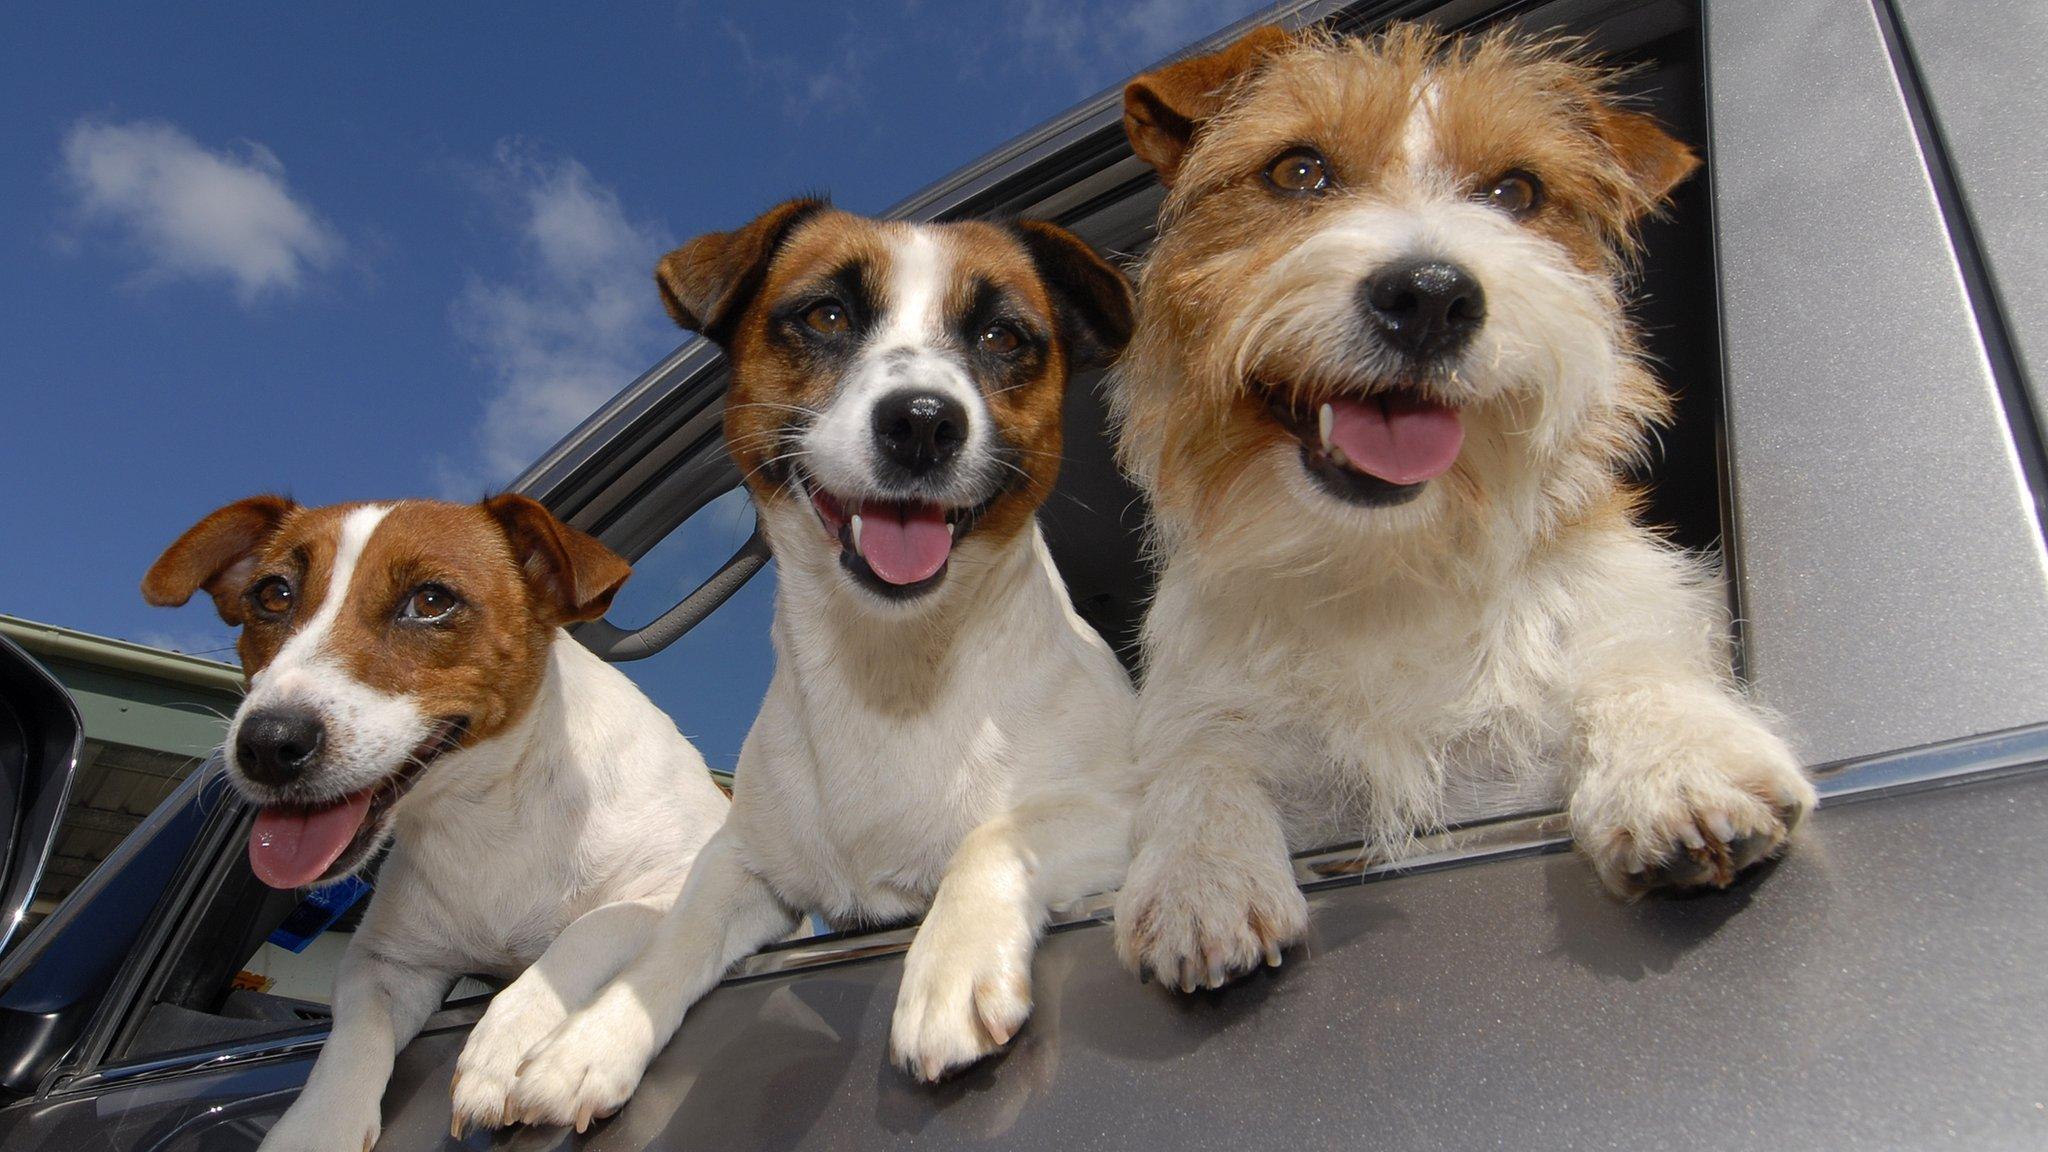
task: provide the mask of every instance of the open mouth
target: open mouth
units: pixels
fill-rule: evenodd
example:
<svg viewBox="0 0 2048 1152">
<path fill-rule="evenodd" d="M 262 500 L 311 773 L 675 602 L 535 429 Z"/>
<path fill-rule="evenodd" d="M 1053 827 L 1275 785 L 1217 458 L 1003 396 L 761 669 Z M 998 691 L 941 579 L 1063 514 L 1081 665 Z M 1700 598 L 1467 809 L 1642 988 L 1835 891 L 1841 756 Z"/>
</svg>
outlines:
<svg viewBox="0 0 2048 1152">
<path fill-rule="evenodd" d="M 1271 415 L 1300 442 L 1303 468 L 1327 492 L 1350 503 L 1381 507 L 1403 504 L 1417 496 L 1428 482 L 1449 470 L 1456 462 L 1465 436 L 1459 410 L 1412 388 L 1395 387 L 1363 396 L 1331 395 L 1307 402 L 1282 399 L 1293 390 L 1262 387 Z"/>
<path fill-rule="evenodd" d="M 427 738 L 414 748 L 399 770 L 369 787 L 319 805 L 270 805 L 259 810 L 250 834 L 249 855 L 252 870 L 263 883 L 277 889 L 294 889 L 337 879 L 360 866 L 380 840 L 391 808 L 404 796 L 432 761 L 458 746 L 469 725 L 467 716 L 438 720 Z"/>
<path fill-rule="evenodd" d="M 880 595 L 906 600 L 929 590 L 942 581 L 955 545 L 968 534 L 992 500 L 967 508 L 949 508 L 932 502 L 841 498 L 812 483 L 805 483 L 812 506 L 827 533 L 838 542 L 840 565 L 859 583 Z"/>
</svg>

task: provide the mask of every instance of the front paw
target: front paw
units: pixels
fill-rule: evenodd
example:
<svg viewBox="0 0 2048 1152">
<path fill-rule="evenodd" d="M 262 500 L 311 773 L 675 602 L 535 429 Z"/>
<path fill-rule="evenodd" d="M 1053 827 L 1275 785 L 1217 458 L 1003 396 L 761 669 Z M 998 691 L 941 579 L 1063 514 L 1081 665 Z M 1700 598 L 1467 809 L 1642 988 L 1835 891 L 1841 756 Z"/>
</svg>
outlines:
<svg viewBox="0 0 2048 1152">
<path fill-rule="evenodd" d="M 355 1100 L 331 1104 L 302 1095 L 270 1129 L 260 1147 L 260 1152 L 367 1152 L 377 1141 L 382 1126 L 378 1100 L 370 1099 L 367 1107 Z"/>
<path fill-rule="evenodd" d="M 1013 931 L 971 935 L 950 932 L 928 920 L 908 954 L 893 1018 L 891 1037 L 891 1060 L 921 1081 L 933 1082 L 1004 1047 L 1021 1028 L 1032 1011 L 1031 961 L 1034 949 L 1033 933 Z"/>
<path fill-rule="evenodd" d="M 628 990 L 615 987 L 600 995 L 591 1005 L 573 1015 L 531 1051 L 519 1067 L 506 1110 L 507 1118 L 535 1125 L 573 1125 L 578 1132 L 586 1131 L 592 1121 L 615 1113 L 628 1101 L 656 1052 L 653 1024 Z"/>
<path fill-rule="evenodd" d="M 1773 736 L 1761 731 L 1738 731 L 1649 754 L 1660 761 L 1637 771 L 1609 771 L 1588 778 L 1571 798 L 1571 824 L 1580 849 L 1590 858 L 1602 882 L 1615 894 L 1631 898 L 1655 889 L 1725 888 L 1747 867 L 1781 853 L 1792 831 L 1816 804 L 1816 792 L 1786 747 Z"/>
<path fill-rule="evenodd" d="M 1116 948 L 1124 964 L 1142 977 L 1149 974 L 1186 993 L 1198 987 L 1216 988 L 1262 964 L 1278 967 L 1283 949 L 1301 940 L 1307 931 L 1307 904 L 1284 855 L 1269 859 L 1201 860 L 1196 854 L 1167 851 L 1153 844 L 1138 853 L 1114 907 Z"/>
<path fill-rule="evenodd" d="M 498 1128 L 516 1118 L 510 1110 L 510 1097 L 522 1060 L 561 1025 L 566 1015 L 557 998 L 537 990 L 523 977 L 498 994 L 471 1033 L 459 1057 L 451 1086 L 451 1135 L 458 1140 L 472 1128 Z"/>
</svg>

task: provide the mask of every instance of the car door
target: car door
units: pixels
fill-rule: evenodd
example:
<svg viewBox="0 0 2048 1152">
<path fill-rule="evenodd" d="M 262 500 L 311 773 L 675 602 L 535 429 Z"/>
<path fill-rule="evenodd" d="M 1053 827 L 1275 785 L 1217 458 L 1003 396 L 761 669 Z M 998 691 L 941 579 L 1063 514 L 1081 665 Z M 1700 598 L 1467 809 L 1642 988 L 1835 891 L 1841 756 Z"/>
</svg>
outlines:
<svg viewBox="0 0 2048 1152">
<path fill-rule="evenodd" d="M 1135 983 L 1111 957 L 1105 896 L 1059 910 L 1036 967 L 1036 1013 L 1010 1052 L 932 1090 L 887 1065 L 887 1024 L 909 930 L 809 938 L 754 957 L 697 1008 L 625 1111 L 584 1138 L 544 1131 L 496 1139 L 533 1148 L 1160 1147 L 1834 1146 L 2037 1146 L 2048 1134 L 2038 1086 L 2048 1082 L 2042 857 L 2033 844 L 2048 804 L 2048 580 L 2039 510 L 2038 380 L 2002 268 L 2019 262 L 1982 149 L 2024 147 L 1979 113 L 1951 120 L 1955 27 L 1933 0 L 1558 1 L 1287 5 L 1282 17 L 1362 30 L 1396 15 L 1565 29 L 1638 64 L 1641 96 L 1707 154 L 1708 168 L 1650 234 L 1641 319 L 1683 409 L 1650 473 L 1654 517 L 1685 543 L 1723 547 L 1746 677 L 1777 710 L 1820 780 L 1826 802 L 1790 856 L 1720 895 L 1623 905 L 1602 895 L 1553 814 L 1533 813 L 1446 831 L 1397 864 L 1336 844 L 1295 861 L 1313 908 L 1309 945 L 1284 967 L 1220 992 L 1181 996 Z M 304 1078 L 321 1028 L 155 1056 L 122 1050 L 192 923 L 225 894 L 233 818 L 214 816 L 77 1046 L 0 1118 L 0 1147 L 252 1148 Z M 654 550 L 737 483 L 717 444 L 722 371 L 714 350 L 693 341 L 625 390 L 526 474 L 518 485 L 631 557 Z M 1110 252 L 1142 251 L 1159 195 L 1124 145 L 1111 92 L 898 206 L 913 219 L 1020 213 L 1059 220 Z M 1135 534 L 1143 512 L 1109 463 L 1098 396 L 1077 385 L 1067 411 L 1070 455 L 1046 528 L 1078 606 L 1127 656 L 1147 585 Z M 773 570 L 741 520 L 730 558 L 672 606 L 588 629 L 583 639 L 619 660 L 689 658 L 699 624 L 761 588 Z M 447 1144 L 447 1079 L 480 999 L 451 1005 L 405 1053 L 386 1099 L 386 1149 Z M 2039 21 L 2017 16 L 2005 30 L 2022 59 L 2048 49 Z"/>
</svg>

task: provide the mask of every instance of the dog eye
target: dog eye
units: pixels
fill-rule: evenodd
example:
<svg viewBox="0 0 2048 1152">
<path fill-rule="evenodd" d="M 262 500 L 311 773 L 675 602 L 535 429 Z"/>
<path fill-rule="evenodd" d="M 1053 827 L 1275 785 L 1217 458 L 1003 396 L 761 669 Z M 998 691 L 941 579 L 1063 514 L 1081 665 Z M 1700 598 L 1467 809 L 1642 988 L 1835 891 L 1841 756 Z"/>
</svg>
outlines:
<svg viewBox="0 0 2048 1152">
<path fill-rule="evenodd" d="M 1527 217 L 1541 205 L 1542 187 L 1540 182 L 1533 174 L 1519 170 L 1512 170 L 1498 177 L 1490 183 L 1481 198 L 1490 205 L 1500 209 L 1517 218 Z"/>
<path fill-rule="evenodd" d="M 261 616 L 272 619 L 281 619 L 289 615 L 295 603 L 294 593 L 289 581 L 282 577 L 273 576 L 265 579 L 250 588 L 246 594 L 247 601 Z"/>
<path fill-rule="evenodd" d="M 460 601 L 451 590 L 437 584 L 426 584 L 414 590 L 407 599 L 400 612 L 400 619 L 430 623 L 442 621 L 460 605 Z"/>
<path fill-rule="evenodd" d="M 836 300 L 829 300 L 814 305 L 803 314 L 802 318 L 807 327 L 822 335 L 835 336 L 845 334 L 851 327 L 850 316 L 846 308 Z"/>
<path fill-rule="evenodd" d="M 1310 148 L 1296 148 L 1283 153 L 1272 162 L 1266 173 L 1266 179 L 1277 190 L 1295 195 L 1314 194 L 1326 191 L 1331 184 L 1326 162 L 1320 154 Z"/>
<path fill-rule="evenodd" d="M 981 350 L 998 355 L 1008 355 L 1016 351 L 1022 344 L 1022 339 L 1016 329 L 1007 323 L 998 322 L 988 325 L 980 334 L 976 343 Z"/>
</svg>

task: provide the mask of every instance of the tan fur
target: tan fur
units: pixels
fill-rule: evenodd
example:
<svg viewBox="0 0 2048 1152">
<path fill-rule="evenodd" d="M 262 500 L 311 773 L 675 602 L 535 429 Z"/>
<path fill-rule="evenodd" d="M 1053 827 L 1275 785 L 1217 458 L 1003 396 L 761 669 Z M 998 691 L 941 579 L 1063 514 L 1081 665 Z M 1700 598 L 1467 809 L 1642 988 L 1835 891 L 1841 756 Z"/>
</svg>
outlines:
<svg viewBox="0 0 2048 1152">
<path fill-rule="evenodd" d="M 917 224 L 863 219 L 816 206 L 773 209 L 762 223 L 689 243 L 662 263 L 691 317 L 704 315 L 686 296 L 730 298 L 729 284 L 748 283 L 743 308 L 707 327 L 734 361 L 725 428 L 776 557 L 775 674 L 740 757 L 732 811 L 655 940 L 527 1063 L 509 1106 L 530 1119 L 569 1123 L 620 1107 L 688 1010 L 734 961 L 788 931 L 795 911 L 819 912 L 837 924 L 924 917 L 906 959 L 891 1026 L 890 1059 L 922 1080 L 937 1080 L 1010 1042 L 1031 1012 L 1031 958 L 1049 905 L 1115 884 L 1129 844 L 1126 814 L 1138 791 L 1129 742 L 1135 696 L 1107 644 L 1075 614 L 1032 515 L 1057 478 L 1061 403 L 1069 371 L 1113 357 L 1130 329 L 1127 282 L 1075 237 L 1048 224 Z M 951 544 L 944 564 L 908 593 L 893 595 L 858 574 L 852 516 L 827 529 L 840 495 L 876 504 L 902 498 L 906 483 L 885 467 L 877 416 L 893 396 L 914 389 L 958 405 L 958 454 L 918 476 L 917 498 L 950 511 L 988 506 Z M 1028 330 L 1015 349 L 983 350 L 976 300 L 994 295 L 1001 324 Z M 821 304 L 848 323 L 809 324 Z"/>
<path fill-rule="evenodd" d="M 1613 97 L 1613 77 L 1571 45 L 1495 33 L 1464 39 L 1399 24 L 1370 39 L 1258 34 L 1243 44 L 1132 82 L 1125 99 L 1134 144 L 1170 184 L 1158 241 L 1140 271 L 1140 322 L 1111 382 L 1121 461 L 1155 501 L 1154 545 L 1164 568 L 1145 634 L 1147 670 L 1137 743 L 1153 782 L 1139 817 L 1140 850 L 1118 904 L 1118 944 L 1127 961 L 1183 986 L 1219 983 L 1301 936 L 1307 911 L 1286 867 L 1286 849 L 1357 836 L 1396 853 L 1415 831 L 1455 816 L 1564 800 L 1603 880 L 1620 892 L 1699 880 L 1678 866 L 1696 839 L 1737 838 L 1704 883 L 1777 850 L 1813 796 L 1786 747 L 1730 681 L 1724 616 L 1709 571 L 1639 528 L 1623 473 L 1670 402 L 1643 364 L 1622 303 L 1635 226 L 1695 165 L 1689 149 Z M 1306 479 L 1303 432 L 1274 415 L 1420 385 L 1457 411 L 1465 439 L 1454 464 L 1399 505 L 1346 504 Z M 1456 262 L 1485 287 L 1484 321 L 1449 363 L 1404 361 L 1361 316 L 1359 285 L 1374 269 L 1419 257 Z M 1329 185 L 1297 194 L 1266 179 L 1275 159 L 1305 148 L 1319 155 Z M 1486 192 L 1518 173 L 1533 173 L 1541 194 L 1524 214 L 1493 206 Z"/>
<path fill-rule="evenodd" d="M 304 810 L 363 803 L 355 831 L 315 884 L 358 870 L 389 844 L 374 898 L 336 972 L 333 1027 L 303 1091 L 263 1139 L 265 1152 L 352 1152 L 375 1142 L 391 1063 L 462 973 L 495 974 L 510 979 L 465 1043 L 451 1091 L 454 1128 L 502 1118 L 505 1095 L 526 1052 L 613 973 L 660 918 L 728 806 L 696 751 L 631 682 L 569 637 L 560 625 L 601 614 L 630 570 L 624 560 L 522 496 L 502 495 L 472 506 L 418 500 L 302 509 L 279 497 L 254 497 L 209 514 L 171 546 L 143 581 L 152 603 L 178 604 L 205 588 L 225 619 L 243 624 L 239 647 L 251 686 L 227 733 L 227 778 L 262 808 L 254 836 Z M 272 766 L 252 775 L 239 734 L 279 713 L 311 716 L 318 723 L 317 751 L 287 774 Z"/>
<path fill-rule="evenodd" d="M 787 501 L 791 493 L 771 475 L 792 410 L 822 406 L 829 398 L 832 381 L 769 335 L 775 306 L 845 266 L 886 267 L 889 237 L 903 235 L 912 225 L 872 220 L 828 209 L 806 219 L 786 236 L 774 260 L 759 276 L 758 298 L 764 305 L 746 310 L 730 336 L 735 373 L 728 395 L 725 426 L 727 440 L 757 502 Z M 1028 380 L 989 395 L 992 413 L 1017 451 L 1024 478 L 983 515 L 974 533 L 990 541 L 1009 540 L 1025 528 L 1056 482 L 1061 449 L 1061 408 L 1068 369 L 1064 342 L 1055 342 Z M 978 277 L 1007 289 L 1026 302 L 1049 330 L 1056 325 L 1056 307 L 1026 252 L 1008 231 L 981 221 L 945 225 L 937 232 L 951 257 L 948 308 L 964 312 L 968 290 Z M 662 267 L 701 267 L 712 259 L 760 258 L 759 246 L 736 249 L 716 233 L 713 253 L 700 253 L 701 239 L 665 259 Z M 784 209 L 765 215 L 767 221 L 783 219 Z"/>
<path fill-rule="evenodd" d="M 360 560 L 348 603 L 333 623 L 331 644 L 349 678 L 378 691 L 415 700 L 427 715 L 469 717 L 462 744 L 474 744 L 494 736 L 519 719 L 533 698 L 559 625 L 600 616 L 631 567 L 585 534 L 562 525 L 537 504 L 522 497 L 501 496 L 476 506 L 417 500 L 395 504 Z M 211 591 L 225 621 L 243 624 L 236 646 L 245 677 L 257 677 L 292 635 L 293 625 L 317 615 L 329 594 L 338 524 L 362 503 L 305 508 L 269 496 L 227 505 L 193 527 L 161 557 L 144 581 L 145 597 L 157 604 L 181 603 L 202 586 Z M 406 596 L 429 582 L 447 587 L 463 600 L 462 616 L 450 628 L 393 630 L 389 623 Z M 247 610 L 247 591 L 273 576 L 290 582 L 295 606 L 289 616 L 275 620 Z"/>
</svg>

